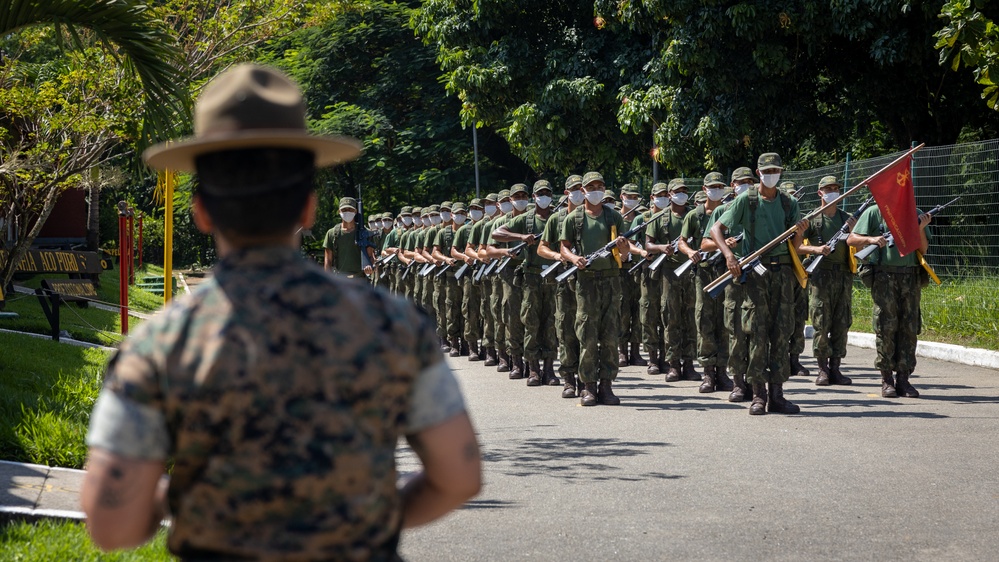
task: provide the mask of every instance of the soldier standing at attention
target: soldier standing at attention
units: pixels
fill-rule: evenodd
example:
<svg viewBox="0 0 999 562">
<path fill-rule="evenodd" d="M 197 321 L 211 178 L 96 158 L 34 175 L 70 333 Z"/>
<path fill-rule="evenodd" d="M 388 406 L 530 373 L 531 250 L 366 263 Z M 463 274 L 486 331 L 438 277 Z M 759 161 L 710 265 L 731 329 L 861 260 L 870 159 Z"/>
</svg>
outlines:
<svg viewBox="0 0 999 562">
<path fill-rule="evenodd" d="M 743 308 L 742 322 L 744 331 L 752 336 L 749 341 L 749 360 L 747 380 L 752 386 L 753 400 L 749 411 L 750 415 L 762 415 L 768 412 L 792 414 L 801 410 L 783 396 L 783 385 L 790 376 L 788 351 L 793 323 L 793 288 L 798 282 L 792 270 L 788 244 L 778 244 L 759 259 L 768 271 L 763 276 L 750 272 L 745 283 L 746 295 L 752 306 Z M 752 253 L 766 245 L 794 225 L 802 233 L 807 227 L 807 221 L 802 220 L 797 201 L 777 189 L 782 167 L 779 154 L 766 152 L 759 157 L 757 170 L 761 180 L 759 191 L 749 190 L 736 198 L 711 229 L 711 236 L 725 257 L 729 272 L 738 279 L 742 274 L 739 260 L 726 242 L 728 231 L 740 225 L 746 232 L 746 253 Z"/>
<path fill-rule="evenodd" d="M 503 348 L 496 337 L 502 338 L 502 331 L 498 332 L 497 322 L 502 320 L 496 318 L 493 314 L 492 277 L 482 277 L 479 281 L 481 305 L 481 316 L 483 320 L 483 329 L 482 346 L 484 350 L 484 366 L 497 366 L 499 362 L 498 347 Z M 474 248 L 474 254 L 481 264 L 481 267 L 487 267 L 489 260 L 485 254 L 485 243 L 488 239 L 490 222 L 499 214 L 498 205 L 499 194 L 491 193 L 485 197 L 483 204 L 483 217 L 475 226 L 470 236 L 469 244 Z"/>
<path fill-rule="evenodd" d="M 733 384 L 726 374 L 728 358 L 728 337 L 724 321 L 724 300 L 711 298 L 703 289 L 726 270 L 722 261 L 712 265 L 701 260 L 701 240 L 710 218 L 717 210 L 725 193 L 724 176 L 716 171 L 705 175 L 702 192 L 707 196 L 705 202 L 699 205 L 685 217 L 678 246 L 679 251 L 694 264 L 691 268 L 695 270 L 695 320 L 697 331 L 697 358 L 704 371 L 703 380 L 698 392 L 709 393 L 719 390 L 727 392 L 733 390 Z"/>
<path fill-rule="evenodd" d="M 815 330 L 813 338 L 813 354 L 818 364 L 817 386 L 850 385 L 853 381 L 841 373 L 840 367 L 847 350 L 848 331 L 852 323 L 852 294 L 854 274 L 849 246 L 841 242 L 832 252 L 825 243 L 845 225 L 854 226 L 856 221 L 837 206 L 837 202 L 809 221 L 809 226 L 801 238 L 796 236 L 794 241 L 800 253 L 825 256 L 809 279 L 808 285 L 812 324 Z M 841 187 L 835 176 L 825 176 L 818 183 L 818 193 L 823 205 L 839 198 Z M 811 245 L 803 245 L 804 238 L 809 241 Z"/>
<path fill-rule="evenodd" d="M 413 238 L 418 230 L 418 220 L 420 207 L 402 207 L 400 216 L 405 230 L 400 234 L 398 259 L 402 265 L 398 272 L 399 280 L 398 284 L 399 294 L 413 301 L 414 287 L 413 270 L 416 269 L 415 254 L 412 250 L 413 246 Z"/>
<path fill-rule="evenodd" d="M 861 215 L 847 240 L 848 245 L 861 248 L 874 244 L 880 247 L 866 260 L 872 270 L 871 291 L 873 303 L 873 326 L 876 338 L 877 356 L 875 366 L 882 374 L 882 396 L 888 398 L 898 397 L 919 398 L 919 393 L 908 381 L 916 365 L 915 351 L 921 327 L 920 303 L 921 295 L 921 265 L 915 251 L 902 258 L 895 244 L 887 248 L 887 241 L 883 234 L 889 232 L 878 206 L 872 205 Z M 925 255 L 929 247 L 930 237 L 926 229 L 932 218 L 928 213 L 919 216 L 920 238 L 919 253 Z"/>
<path fill-rule="evenodd" d="M 619 372 L 616 352 L 620 319 L 620 275 L 617 259 L 613 256 L 596 259 L 587 267 L 585 256 L 599 250 L 611 241 L 616 241 L 616 249 L 621 254 L 641 251 L 632 246 L 628 240 L 619 235 L 625 231 L 622 215 L 602 203 L 604 196 L 604 180 L 599 172 L 588 172 L 583 176 L 582 187 L 585 197 L 585 204 L 568 215 L 563 224 L 560 235 L 561 253 L 566 260 L 580 269 L 576 272 L 577 306 L 575 330 L 580 343 L 579 375 L 585 385 L 581 394 L 581 406 L 619 405 L 621 400 L 613 394 L 612 383 Z"/>
<path fill-rule="evenodd" d="M 640 276 L 630 273 L 631 265 L 627 263 L 621 268 L 622 282 L 622 298 L 620 348 L 619 365 L 624 366 L 630 365 L 637 366 L 647 366 L 648 364 L 641 356 L 639 348 L 642 334 L 642 327 L 639 309 L 640 290 L 639 281 Z M 639 204 L 641 197 L 638 186 L 632 182 L 621 187 L 621 213 L 626 226 L 630 226 L 640 214 L 639 209 Z"/>
<path fill-rule="evenodd" d="M 209 82 L 194 109 L 194 139 L 154 146 L 143 155 L 152 168 L 197 172 L 192 215 L 200 231 L 213 234 L 220 257 L 212 278 L 191 294 L 175 299 L 124 342 L 109 363 L 102 390 L 90 418 L 89 455 L 81 496 L 89 533 L 101 549 L 129 548 L 145 542 L 157 531 L 167 510 L 173 515 L 166 547 L 180 559 L 395 560 L 401 529 L 431 522 L 475 495 L 481 486 L 479 449 L 456 382 L 437 347 L 431 321 L 409 303 L 374 287 L 325 272 L 301 256 L 296 231 L 313 225 L 318 200 L 314 190 L 316 168 L 351 160 L 360 153 L 360 143 L 352 139 L 310 136 L 306 131 L 304 102 L 297 87 L 278 71 L 255 65 L 238 65 Z M 394 453 L 400 436 L 406 436 L 426 470 L 398 489 Z M 164 475 L 168 457 L 173 467 L 167 480 Z"/>
<path fill-rule="evenodd" d="M 576 298 L 575 289 L 576 285 L 574 278 L 555 285 L 555 325 L 559 351 L 559 373 L 564 379 L 563 398 L 575 398 L 582 389 L 582 384 L 576 377 L 579 364 L 579 341 L 575 333 Z M 559 238 L 562 226 L 568 214 L 583 204 L 582 177 L 578 175 L 570 175 L 565 181 L 564 197 L 568 199 L 565 205 L 550 217 L 546 224 L 537 252 L 540 258 L 564 263 L 565 259 L 560 252 L 561 244 Z M 548 275 L 552 278 L 557 272 Z"/>
<path fill-rule="evenodd" d="M 663 277 L 662 300 L 666 342 L 664 362 L 670 365 L 664 380 L 671 383 L 680 380 L 701 380 L 693 365 L 693 360 L 696 354 L 696 329 L 694 317 L 695 295 L 695 272 L 690 270 L 678 279 L 672 271 L 683 262 L 671 243 L 681 235 L 684 220 L 688 212 L 686 205 L 688 198 L 687 188 L 683 178 L 675 178 L 669 181 L 670 212 L 646 228 L 646 250 L 656 254 L 664 253 L 669 257 L 659 266 Z"/>
<path fill-rule="evenodd" d="M 350 197 L 342 197 L 339 203 L 339 211 L 342 222 L 336 225 L 327 232 L 324 239 L 324 270 L 338 272 L 350 278 L 359 278 L 363 275 L 369 275 L 372 271 L 370 265 L 362 268 L 361 249 L 357 244 L 356 235 L 357 224 L 355 220 L 357 204 L 355 199 Z M 369 257 L 373 258 L 373 250 Z M 369 263 L 374 263 L 372 258 Z"/>
<path fill-rule="evenodd" d="M 640 279 L 641 293 L 639 301 L 639 310 L 642 327 L 642 339 L 645 350 L 649 355 L 647 375 L 659 375 L 665 367 L 663 363 L 665 353 L 664 324 L 669 312 L 662 307 L 662 291 L 663 285 L 661 269 L 652 271 L 647 263 L 640 271 Z M 632 228 L 646 223 L 656 213 L 669 207 L 668 184 L 660 182 L 652 186 L 649 210 L 637 216 L 632 224 Z M 653 261 L 657 256 L 649 255 L 648 260 Z M 656 222 L 663 221 L 661 216 Z"/>
<path fill-rule="evenodd" d="M 469 265 L 459 282 L 462 287 L 462 299 L 460 312 L 463 319 L 464 327 L 463 337 L 469 348 L 468 360 L 472 362 L 482 361 L 484 353 L 480 350 L 479 341 L 482 335 L 481 298 L 478 284 L 473 282 L 473 267 L 477 260 L 468 250 L 471 246 L 470 241 L 474 227 L 482 217 L 482 199 L 475 198 L 469 204 L 468 215 L 453 208 L 455 223 L 461 225 L 455 233 L 450 251 L 451 256 L 462 263 Z M 471 218 L 466 221 L 466 216 Z"/>
<path fill-rule="evenodd" d="M 808 377 L 811 373 L 800 363 L 800 355 L 804 352 L 805 342 L 804 329 L 808 319 L 809 303 L 809 295 L 807 289 L 798 282 L 794 288 L 794 326 L 791 333 L 791 339 L 789 343 L 789 365 L 792 376 Z M 792 198 L 798 200 L 794 195 L 797 190 L 796 183 L 789 181 L 781 182 L 780 189 Z"/>
<path fill-rule="evenodd" d="M 494 231 L 493 238 L 500 242 L 507 241 L 528 244 L 520 254 L 525 257 L 521 265 L 522 297 L 520 301 L 520 317 L 523 328 L 523 352 L 528 370 L 527 386 L 556 385 L 562 384 L 555 375 L 553 364 L 557 354 L 554 307 L 555 303 L 554 276 L 542 279 L 540 275 L 543 268 L 551 264 L 551 260 L 541 258 L 536 251 L 538 240 L 534 234 L 541 235 L 551 214 L 552 190 L 548 180 L 539 180 L 533 185 L 534 208 L 509 220 L 507 224 Z M 514 267 L 512 261 L 506 268 Z"/>
<path fill-rule="evenodd" d="M 493 271 L 493 276 L 501 280 L 502 294 L 502 308 L 505 327 L 505 336 L 506 350 L 510 357 L 510 379 L 520 379 L 527 376 L 524 358 L 524 328 L 520 312 L 524 298 L 522 284 L 523 269 L 519 266 L 524 262 L 523 253 L 517 256 L 510 256 L 506 249 L 511 245 L 493 236 L 511 221 L 525 213 L 529 203 L 529 196 L 526 184 L 515 184 L 510 189 L 509 210 L 504 210 L 505 215 L 493 222 L 487 253 L 496 260 L 511 257 L 510 263 L 500 272 Z"/>
<path fill-rule="evenodd" d="M 461 341 L 464 329 L 461 311 L 462 301 L 462 287 L 454 276 L 456 260 L 451 253 L 452 246 L 456 233 L 461 226 L 454 218 L 460 213 L 463 224 L 465 208 L 463 203 L 448 203 L 448 212 L 446 217 L 442 211 L 442 220 L 446 219 L 438 233 L 435 242 L 433 252 L 434 258 L 446 265 L 446 270 L 438 278 L 435 273 L 438 290 L 443 293 L 444 299 L 443 303 L 438 302 L 443 312 L 450 357 L 458 357 L 469 353 L 467 343 Z"/>
</svg>

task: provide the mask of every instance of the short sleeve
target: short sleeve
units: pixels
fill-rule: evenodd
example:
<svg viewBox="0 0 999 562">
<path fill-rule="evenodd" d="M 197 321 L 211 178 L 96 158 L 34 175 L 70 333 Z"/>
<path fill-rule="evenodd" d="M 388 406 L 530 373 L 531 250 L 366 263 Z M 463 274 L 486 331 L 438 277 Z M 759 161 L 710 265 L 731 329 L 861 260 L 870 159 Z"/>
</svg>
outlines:
<svg viewBox="0 0 999 562">
<path fill-rule="evenodd" d="M 419 372 L 414 384 L 406 434 L 413 434 L 444 422 L 451 418 L 464 412 L 466 408 L 457 380 L 448 365 L 443 360 Z"/>
<path fill-rule="evenodd" d="M 559 233 L 559 241 L 569 241 L 571 242 L 575 240 L 575 225 L 574 214 L 569 214 L 562 223 Z"/>
<path fill-rule="evenodd" d="M 741 224 L 743 219 L 743 211 L 747 206 L 748 196 L 744 193 L 731 202 L 722 216 L 718 219 L 726 228 L 730 230 L 737 225 Z"/>
<path fill-rule="evenodd" d="M 336 227 L 335 227 L 328 230 L 325 235 L 323 245 L 324 249 L 335 249 L 335 233 Z"/>
</svg>

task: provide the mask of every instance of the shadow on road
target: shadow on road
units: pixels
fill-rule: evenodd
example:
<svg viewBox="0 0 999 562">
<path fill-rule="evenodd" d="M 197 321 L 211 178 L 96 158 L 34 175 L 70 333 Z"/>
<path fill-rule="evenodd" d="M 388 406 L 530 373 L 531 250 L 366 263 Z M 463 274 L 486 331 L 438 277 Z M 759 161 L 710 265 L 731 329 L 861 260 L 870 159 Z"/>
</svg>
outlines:
<svg viewBox="0 0 999 562">
<path fill-rule="evenodd" d="M 491 442 L 483 451 L 482 456 L 486 465 L 485 472 L 499 472 L 506 475 L 527 477 L 548 476 L 567 480 L 582 479 L 589 481 L 639 481 L 683 478 L 683 476 L 651 471 L 638 474 L 624 469 L 612 462 L 617 459 L 650 454 L 652 450 L 672 446 L 666 442 L 627 441 L 619 439 L 578 438 L 566 437 L 557 439 L 539 438 L 530 438 L 504 442 Z"/>
</svg>

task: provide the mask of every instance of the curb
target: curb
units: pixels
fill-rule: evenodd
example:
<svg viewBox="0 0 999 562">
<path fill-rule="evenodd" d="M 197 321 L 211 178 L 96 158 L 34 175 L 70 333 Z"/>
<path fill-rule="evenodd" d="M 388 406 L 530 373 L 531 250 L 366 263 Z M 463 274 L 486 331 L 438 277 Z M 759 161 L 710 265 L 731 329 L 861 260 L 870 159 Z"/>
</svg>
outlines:
<svg viewBox="0 0 999 562">
<path fill-rule="evenodd" d="M 102 349 L 108 351 L 116 351 L 118 348 L 104 346 L 88 342 L 81 341 L 66 337 L 60 337 L 60 343 L 63 343 L 80 347 L 95 348 Z M 0 329 L 0 332 L 28 336 L 52 341 L 51 335 L 41 334 L 4 329 Z"/>
<path fill-rule="evenodd" d="M 999 370 L 999 352 L 950 344 L 924 341 L 918 341 L 916 351 L 917 356 L 940 360 L 949 362 Z M 875 349 L 875 335 L 870 333 L 848 332 L 848 344 L 857 347 Z"/>
<path fill-rule="evenodd" d="M 0 506 L 0 524 L 4 524 L 12 522 L 23 522 L 34 523 L 43 520 L 55 520 L 73 522 L 83 522 L 86 518 L 84 513 L 79 511 L 44 509 L 37 509 L 18 507 Z"/>
</svg>

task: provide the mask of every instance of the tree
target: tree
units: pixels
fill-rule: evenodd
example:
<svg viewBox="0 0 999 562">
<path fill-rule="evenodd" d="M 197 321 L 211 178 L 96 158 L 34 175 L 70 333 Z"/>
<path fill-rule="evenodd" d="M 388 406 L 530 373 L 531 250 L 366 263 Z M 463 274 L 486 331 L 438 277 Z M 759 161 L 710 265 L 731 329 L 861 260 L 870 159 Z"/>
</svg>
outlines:
<svg viewBox="0 0 999 562">
<path fill-rule="evenodd" d="M 991 17 L 981 11 L 988 8 L 989 4 L 980 0 L 948 0 L 941 9 L 940 17 L 946 21 L 946 25 L 935 34 L 937 41 L 934 47 L 940 50 L 940 64 L 948 66 L 952 71 L 958 71 L 962 66 L 973 69 L 974 80 L 983 87 L 981 96 L 992 110 L 999 110 L 999 29 L 994 21 L 996 14 Z"/>
</svg>

